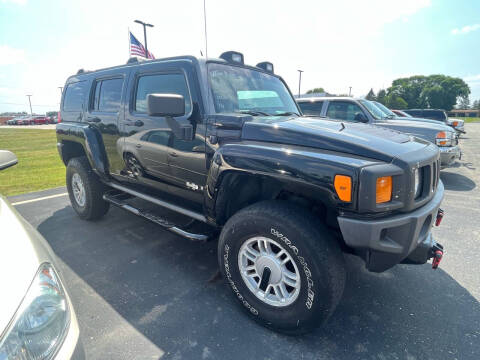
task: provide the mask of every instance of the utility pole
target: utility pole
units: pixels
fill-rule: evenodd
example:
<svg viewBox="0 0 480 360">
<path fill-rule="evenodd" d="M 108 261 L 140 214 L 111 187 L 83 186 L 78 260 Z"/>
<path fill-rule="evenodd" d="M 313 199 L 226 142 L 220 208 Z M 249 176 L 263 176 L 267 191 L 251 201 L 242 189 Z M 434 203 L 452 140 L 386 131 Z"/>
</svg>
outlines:
<svg viewBox="0 0 480 360">
<path fill-rule="evenodd" d="M 207 28 L 206 11 L 206 0 L 204 0 L 203 4 L 204 6 L 204 24 L 205 42 L 205 58 L 208 59 L 208 50 L 207 33 Z"/>
<path fill-rule="evenodd" d="M 301 81 L 302 73 L 305 71 L 298 69 L 300 70 L 296 70 L 299 72 L 299 84 L 298 95 L 300 98 L 301 92 Z"/>
<path fill-rule="evenodd" d="M 147 40 L 146 30 L 146 27 L 154 27 L 154 25 L 143 22 L 139 20 L 135 20 L 134 22 L 138 23 L 142 25 L 143 25 L 144 34 L 145 52 L 145 58 L 149 59 L 148 55 Z"/>
<path fill-rule="evenodd" d="M 60 93 L 62 96 L 63 92 L 63 87 L 59 86 L 58 88 L 60 89 Z"/>
<path fill-rule="evenodd" d="M 351 91 L 352 87 L 350 85 L 349 90 L 349 97 L 351 97 Z"/>
<path fill-rule="evenodd" d="M 30 111 L 31 116 L 33 116 L 31 101 L 31 96 L 33 95 L 25 95 L 27 96 L 29 101 Z"/>
</svg>

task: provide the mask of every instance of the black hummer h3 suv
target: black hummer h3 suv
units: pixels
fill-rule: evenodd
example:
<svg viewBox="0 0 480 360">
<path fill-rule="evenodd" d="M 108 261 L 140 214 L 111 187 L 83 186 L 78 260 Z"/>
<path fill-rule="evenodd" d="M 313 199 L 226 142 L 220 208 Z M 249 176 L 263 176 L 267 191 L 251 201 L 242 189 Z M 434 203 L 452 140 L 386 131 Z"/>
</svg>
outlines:
<svg viewBox="0 0 480 360">
<path fill-rule="evenodd" d="M 433 257 L 435 267 L 442 256 L 442 247 L 433 240 L 430 227 L 441 219 L 440 205 L 445 190 L 439 178 L 439 153 L 436 145 L 401 133 L 369 125 L 303 117 L 285 82 L 273 72 L 273 64 L 264 61 L 255 67 L 245 65 L 241 53 L 226 52 L 217 59 L 202 59 L 186 56 L 140 62 L 133 60 L 124 65 L 91 72 L 80 71 L 66 80 L 61 103 L 61 122 L 57 126 L 58 151 L 67 167 L 66 180 L 72 206 L 81 218 L 89 220 L 101 218 L 112 204 L 152 221 L 175 233 L 194 240 L 206 240 L 209 235 L 218 233 L 218 260 L 221 271 L 234 296 L 250 315 L 265 326 L 287 333 L 303 333 L 325 321 L 333 312 L 342 295 L 346 276 L 343 252 L 350 252 L 364 258 L 368 271 L 382 272 L 401 262 L 421 264 Z M 190 220 L 185 226 L 161 216 L 158 210 L 165 208 Z M 204 230 L 215 229 L 202 234 L 191 229 L 202 222 Z M 149 207 L 140 209 L 138 197 Z"/>
</svg>

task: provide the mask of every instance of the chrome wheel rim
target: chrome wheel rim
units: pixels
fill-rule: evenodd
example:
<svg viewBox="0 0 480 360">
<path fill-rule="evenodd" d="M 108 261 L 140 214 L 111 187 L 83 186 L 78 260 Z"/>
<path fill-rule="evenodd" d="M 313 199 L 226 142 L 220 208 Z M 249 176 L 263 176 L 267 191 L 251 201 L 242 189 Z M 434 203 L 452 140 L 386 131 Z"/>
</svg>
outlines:
<svg viewBox="0 0 480 360">
<path fill-rule="evenodd" d="M 136 158 L 132 156 L 129 156 L 128 161 L 128 165 L 133 175 L 137 177 L 142 175 L 141 167 Z"/>
<path fill-rule="evenodd" d="M 251 292 L 259 299 L 263 302 L 273 306 L 281 307 L 290 305 L 299 297 L 301 282 L 300 273 L 294 260 L 281 244 L 267 237 L 253 237 L 244 242 L 241 247 L 238 256 L 238 265 L 243 280 Z"/>
<path fill-rule="evenodd" d="M 77 204 L 82 207 L 85 205 L 86 199 L 86 195 L 84 185 L 82 180 L 79 174 L 78 173 L 74 173 L 72 177 L 72 188 L 74 197 Z"/>
</svg>

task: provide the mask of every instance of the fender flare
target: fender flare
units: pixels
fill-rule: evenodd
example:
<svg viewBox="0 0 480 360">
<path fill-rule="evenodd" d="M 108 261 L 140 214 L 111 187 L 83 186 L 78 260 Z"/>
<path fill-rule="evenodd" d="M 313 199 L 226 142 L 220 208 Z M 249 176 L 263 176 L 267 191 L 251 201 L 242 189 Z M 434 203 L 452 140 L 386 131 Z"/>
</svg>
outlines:
<svg viewBox="0 0 480 360">
<path fill-rule="evenodd" d="M 101 135 L 98 130 L 87 124 L 77 123 L 61 123 L 56 125 L 57 142 L 57 146 L 61 157 L 66 166 L 67 159 L 64 147 L 69 142 L 77 143 L 81 145 L 92 168 L 102 179 L 107 180 L 109 179 L 109 172 L 108 161 Z"/>
</svg>

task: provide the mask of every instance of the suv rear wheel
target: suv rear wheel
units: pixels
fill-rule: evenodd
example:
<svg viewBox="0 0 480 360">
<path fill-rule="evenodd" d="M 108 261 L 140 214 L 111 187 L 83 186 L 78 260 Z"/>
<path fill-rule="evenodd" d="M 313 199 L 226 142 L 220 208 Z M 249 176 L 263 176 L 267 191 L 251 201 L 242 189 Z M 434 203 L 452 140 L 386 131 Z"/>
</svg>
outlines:
<svg viewBox="0 0 480 360">
<path fill-rule="evenodd" d="M 218 257 L 221 270 L 231 290 L 244 309 L 257 321 L 265 326 L 284 333 L 293 334 L 305 333 L 324 323 L 334 311 L 343 293 L 346 275 L 343 255 L 339 245 L 331 236 L 329 230 L 307 211 L 290 203 L 277 201 L 267 201 L 252 205 L 240 211 L 228 220 L 220 235 L 218 249 Z"/>
<path fill-rule="evenodd" d="M 99 180 L 97 175 L 92 170 L 86 157 L 77 157 L 70 160 L 67 165 L 66 178 L 67 188 L 72 206 L 80 218 L 87 220 L 95 220 L 104 216 L 107 212 L 109 208 L 109 203 L 102 199 L 106 188 L 104 184 Z"/>
</svg>

